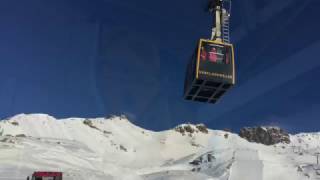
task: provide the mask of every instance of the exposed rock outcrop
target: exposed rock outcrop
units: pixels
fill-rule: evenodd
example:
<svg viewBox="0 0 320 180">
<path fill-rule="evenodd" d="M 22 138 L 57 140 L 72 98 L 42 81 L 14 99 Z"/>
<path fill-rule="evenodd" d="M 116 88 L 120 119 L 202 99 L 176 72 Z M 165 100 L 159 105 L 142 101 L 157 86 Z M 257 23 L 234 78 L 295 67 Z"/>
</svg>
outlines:
<svg viewBox="0 0 320 180">
<path fill-rule="evenodd" d="M 240 132 L 239 136 L 243 138 L 244 138 L 250 142 L 254 142 L 263 144 L 268 145 L 273 145 L 279 143 L 290 143 L 290 139 L 289 134 L 282 129 L 278 127 L 245 127 L 240 130 Z"/>
<path fill-rule="evenodd" d="M 202 132 L 200 133 L 208 134 L 209 132 L 207 128 L 204 124 L 199 124 L 195 125 L 191 124 L 184 124 L 177 126 L 174 130 L 182 134 L 183 135 L 187 134 L 192 135 L 193 133 L 197 133 Z"/>
</svg>

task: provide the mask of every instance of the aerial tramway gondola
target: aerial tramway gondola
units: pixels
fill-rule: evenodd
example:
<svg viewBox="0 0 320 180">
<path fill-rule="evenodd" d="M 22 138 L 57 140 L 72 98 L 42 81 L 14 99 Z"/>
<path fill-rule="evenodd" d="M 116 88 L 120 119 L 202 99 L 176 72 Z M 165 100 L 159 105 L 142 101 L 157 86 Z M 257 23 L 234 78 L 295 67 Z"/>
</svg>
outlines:
<svg viewBox="0 0 320 180">
<path fill-rule="evenodd" d="M 215 103 L 235 84 L 235 75 L 234 52 L 233 46 L 230 42 L 229 29 L 231 6 L 231 0 L 211 0 L 207 10 L 213 14 L 215 22 L 215 26 L 212 30 L 212 34 L 210 39 L 200 39 L 191 60 L 188 65 L 186 74 L 184 92 L 184 99 L 189 100 L 202 102 Z"/>
</svg>

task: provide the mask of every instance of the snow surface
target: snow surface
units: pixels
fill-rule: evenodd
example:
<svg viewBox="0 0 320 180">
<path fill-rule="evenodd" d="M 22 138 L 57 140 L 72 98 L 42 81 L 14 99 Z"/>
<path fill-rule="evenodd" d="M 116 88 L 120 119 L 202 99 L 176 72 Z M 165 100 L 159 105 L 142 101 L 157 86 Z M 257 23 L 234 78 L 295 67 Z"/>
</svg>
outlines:
<svg viewBox="0 0 320 180">
<path fill-rule="evenodd" d="M 25 179 L 35 171 L 63 171 L 65 180 L 162 180 L 278 180 L 313 180 L 320 179 L 320 166 L 316 165 L 316 153 L 320 151 L 320 133 L 303 133 L 295 135 L 290 135 L 291 143 L 268 146 L 249 142 L 232 133 L 216 130 L 210 130 L 206 133 L 199 131 L 195 125 L 185 124 L 181 127 L 189 126 L 194 129 L 193 133 L 181 133 L 173 129 L 160 132 L 149 131 L 136 126 L 124 117 L 86 119 L 80 118 L 71 118 L 58 120 L 48 115 L 42 114 L 20 114 L 0 122 L 0 180 Z"/>
</svg>

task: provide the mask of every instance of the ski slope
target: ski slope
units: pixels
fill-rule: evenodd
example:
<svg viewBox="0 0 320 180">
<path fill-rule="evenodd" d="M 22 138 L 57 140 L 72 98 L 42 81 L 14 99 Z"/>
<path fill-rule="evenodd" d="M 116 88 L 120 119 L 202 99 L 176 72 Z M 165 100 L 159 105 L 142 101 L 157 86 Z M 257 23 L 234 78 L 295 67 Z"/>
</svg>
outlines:
<svg viewBox="0 0 320 180">
<path fill-rule="evenodd" d="M 174 180 L 239 180 L 239 176 L 243 180 L 281 180 L 285 179 L 296 180 L 313 180 L 320 179 L 320 168 L 316 164 L 314 153 L 319 152 L 320 142 L 320 133 L 304 133 L 290 136 L 292 144 L 280 144 L 269 146 L 248 142 L 235 134 L 217 130 L 200 131 L 195 125 L 184 124 L 178 127 L 190 127 L 193 131 L 181 133 L 174 129 L 159 132 L 149 131 L 134 125 L 128 119 L 121 117 L 86 119 L 80 118 L 56 119 L 46 114 L 20 114 L 0 122 L 0 180 L 8 180 L 25 179 L 35 171 L 63 171 L 65 180 L 102 180 L 106 179 L 115 180 Z"/>
<path fill-rule="evenodd" d="M 259 159 L 258 155 L 258 151 L 256 150 L 242 149 L 244 150 L 239 150 L 235 152 L 235 160 L 233 164 L 232 165 L 230 172 L 230 180 L 238 180 L 240 176 L 242 180 L 254 180 L 263 179 L 263 164 L 261 160 Z"/>
</svg>

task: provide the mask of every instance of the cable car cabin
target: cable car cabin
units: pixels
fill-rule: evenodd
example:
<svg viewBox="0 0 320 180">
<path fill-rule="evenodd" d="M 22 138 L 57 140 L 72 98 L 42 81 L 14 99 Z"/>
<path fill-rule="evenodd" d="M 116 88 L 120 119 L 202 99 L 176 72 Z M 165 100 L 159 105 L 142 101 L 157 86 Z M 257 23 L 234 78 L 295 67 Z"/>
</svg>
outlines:
<svg viewBox="0 0 320 180">
<path fill-rule="evenodd" d="M 189 64 L 187 68 L 184 91 L 184 99 L 189 100 L 202 102 L 215 103 L 235 84 L 234 52 L 232 44 L 228 44 L 226 43 L 209 40 L 200 39 L 198 46 L 195 51 Z"/>
<path fill-rule="evenodd" d="M 62 172 L 34 172 L 32 176 L 32 179 L 30 180 L 62 180 Z"/>
</svg>

